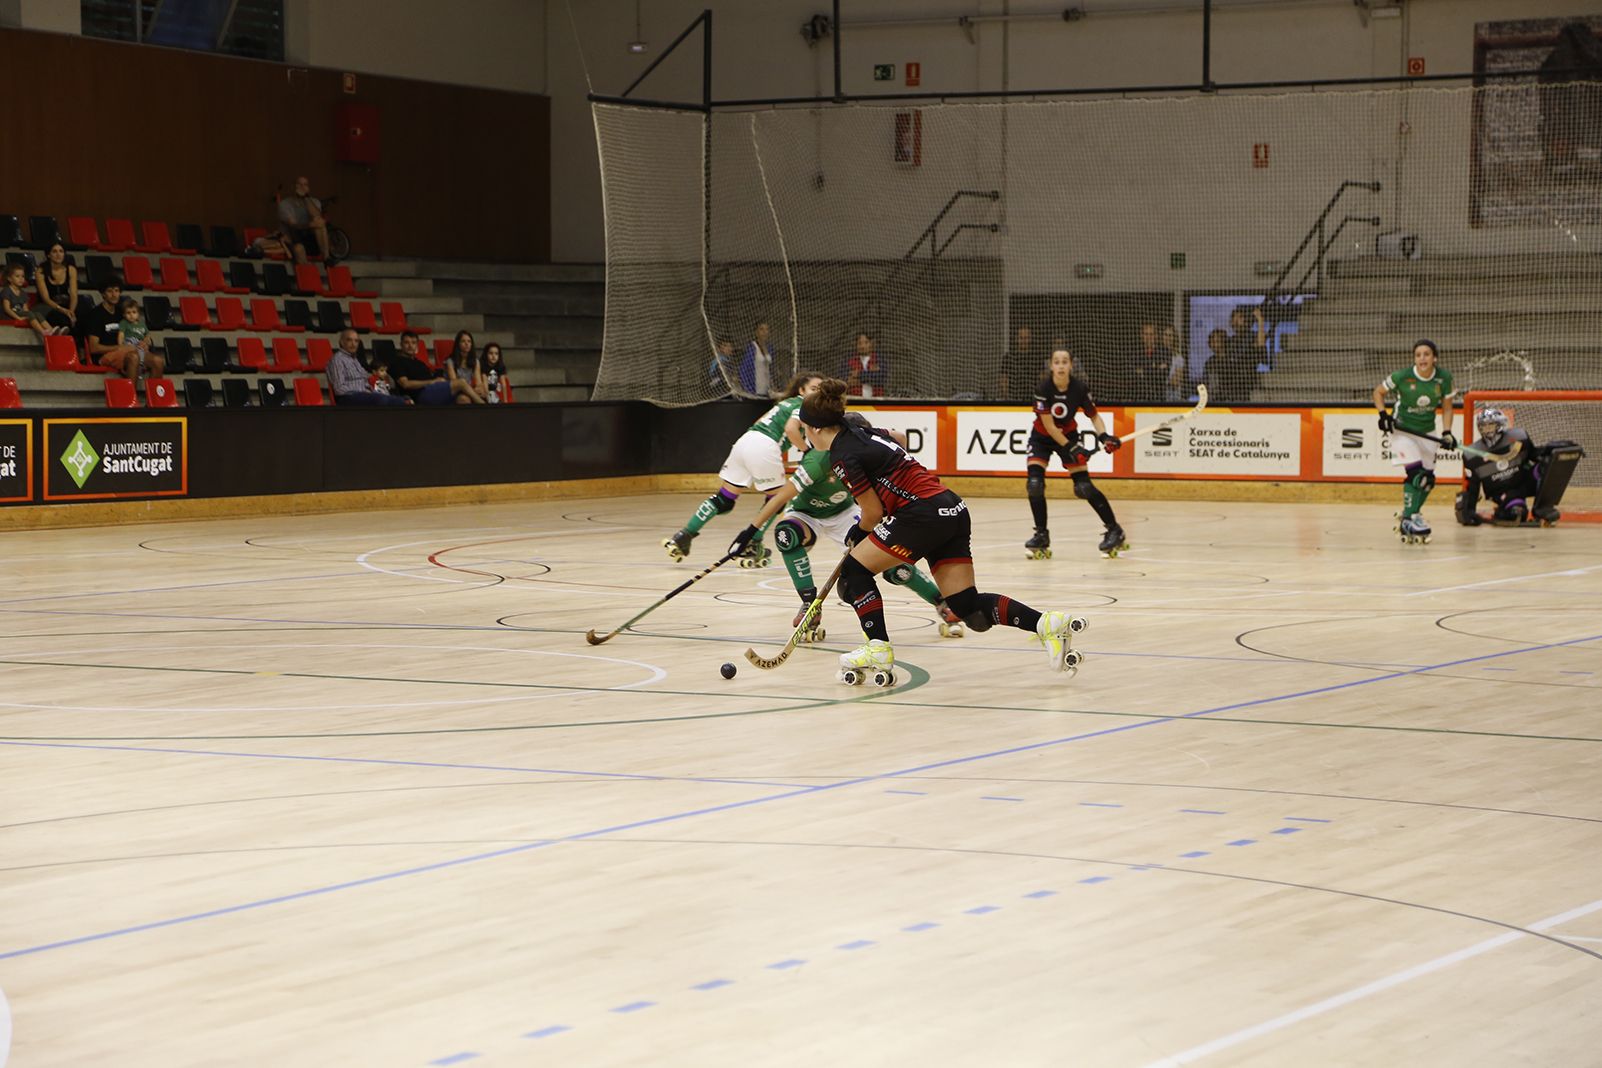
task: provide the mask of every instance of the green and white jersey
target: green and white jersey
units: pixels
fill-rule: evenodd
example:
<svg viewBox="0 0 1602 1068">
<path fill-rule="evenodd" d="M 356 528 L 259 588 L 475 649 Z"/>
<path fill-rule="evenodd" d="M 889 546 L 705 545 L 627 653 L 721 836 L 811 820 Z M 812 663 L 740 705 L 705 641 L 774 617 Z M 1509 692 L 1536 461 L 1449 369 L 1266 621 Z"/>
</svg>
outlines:
<svg viewBox="0 0 1602 1068">
<path fill-rule="evenodd" d="M 1408 367 L 1390 374 L 1382 383 L 1383 388 L 1395 391 L 1397 398 L 1394 411 L 1396 424 L 1400 429 L 1416 433 L 1432 434 L 1436 428 L 1436 415 L 1453 393 L 1453 381 L 1451 373 L 1437 366 L 1431 378 L 1419 378 L 1414 367 Z"/>
<path fill-rule="evenodd" d="M 833 474 L 829 451 L 815 448 L 807 452 L 789 479 L 798 491 L 789 506 L 794 511 L 820 518 L 835 516 L 855 506 L 855 501 L 845 484 Z"/>
<path fill-rule="evenodd" d="M 785 440 L 785 428 L 789 420 L 796 415 L 802 403 L 802 398 L 798 396 L 781 401 L 772 407 L 754 424 L 749 429 L 781 443 Z"/>
</svg>

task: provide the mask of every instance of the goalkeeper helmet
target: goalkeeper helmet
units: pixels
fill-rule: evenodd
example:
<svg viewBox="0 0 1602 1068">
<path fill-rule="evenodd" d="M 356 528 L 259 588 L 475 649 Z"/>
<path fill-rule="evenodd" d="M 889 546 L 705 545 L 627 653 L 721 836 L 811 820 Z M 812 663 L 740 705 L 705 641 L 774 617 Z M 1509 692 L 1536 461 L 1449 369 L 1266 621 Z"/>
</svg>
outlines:
<svg viewBox="0 0 1602 1068">
<path fill-rule="evenodd" d="M 1510 423 L 1507 417 L 1499 408 L 1489 407 L 1478 412 L 1475 421 L 1477 430 L 1487 438 L 1495 438 L 1508 429 Z"/>
</svg>

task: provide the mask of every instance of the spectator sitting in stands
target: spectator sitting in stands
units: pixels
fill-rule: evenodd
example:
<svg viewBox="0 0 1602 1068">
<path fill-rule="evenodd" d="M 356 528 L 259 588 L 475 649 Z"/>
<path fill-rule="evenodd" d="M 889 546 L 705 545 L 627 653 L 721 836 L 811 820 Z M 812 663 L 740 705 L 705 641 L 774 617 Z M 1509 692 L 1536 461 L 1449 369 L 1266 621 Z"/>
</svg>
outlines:
<svg viewBox="0 0 1602 1068">
<path fill-rule="evenodd" d="M 486 403 L 488 399 L 485 394 L 480 373 L 480 359 L 475 350 L 473 336 L 467 329 L 456 333 L 453 351 L 443 365 L 458 403 Z M 500 347 L 491 343 L 498 353 Z"/>
<path fill-rule="evenodd" d="M 511 384 L 503 359 L 500 345 L 495 342 L 488 342 L 484 350 L 477 377 L 476 386 L 481 389 L 487 402 L 494 405 L 503 402 L 503 386 L 509 388 Z"/>
<path fill-rule="evenodd" d="M 409 398 L 395 396 L 387 392 L 388 373 L 381 369 L 373 376 L 387 388 L 380 391 L 370 379 L 362 360 L 362 348 L 357 330 L 346 328 L 339 335 L 338 347 L 327 364 L 325 372 L 336 405 L 363 406 L 396 405 L 409 405 L 413 403 Z"/>
<path fill-rule="evenodd" d="M 49 325 L 46 319 L 49 310 L 42 304 L 30 309 L 26 283 L 26 270 L 21 264 L 13 264 L 6 269 L 5 276 L 7 285 L 0 289 L 0 318 L 25 323 L 42 337 L 56 332 L 56 328 Z"/>
<path fill-rule="evenodd" d="M 36 285 L 40 304 L 45 310 L 46 323 L 58 334 L 73 333 L 76 325 L 79 299 L 77 270 L 74 265 L 67 263 L 64 246 L 58 241 L 50 245 L 44 262 L 36 272 Z"/>
<path fill-rule="evenodd" d="M 773 355 L 769 344 L 770 328 L 767 322 L 757 323 L 752 339 L 747 345 L 740 363 L 739 372 L 741 387 L 745 392 L 765 398 L 773 392 L 772 373 Z"/>
<path fill-rule="evenodd" d="M 137 384 L 141 375 L 147 370 L 152 377 L 161 377 L 164 370 L 164 361 L 162 357 L 151 352 L 149 346 L 149 328 L 142 318 L 142 311 L 139 304 L 131 298 L 124 298 L 119 305 L 121 318 L 116 325 L 118 349 L 125 351 L 122 374 Z"/>
<path fill-rule="evenodd" d="M 418 357 L 419 336 L 407 329 L 400 335 L 399 350 L 391 360 L 388 368 L 390 376 L 398 388 L 420 406 L 444 406 L 453 403 L 472 403 L 461 393 L 471 391 L 466 382 L 458 378 L 454 380 L 446 378 L 444 371 L 431 368 Z"/>
<path fill-rule="evenodd" d="M 1187 358 L 1178 341 L 1177 332 L 1173 325 L 1164 326 L 1162 334 L 1162 346 L 1172 354 L 1167 380 L 1167 386 L 1165 400 L 1169 403 L 1180 403 L 1189 396 L 1190 387 Z"/>
<path fill-rule="evenodd" d="M 1045 358 L 1033 349 L 1031 327 L 1019 326 L 1016 332 L 1014 345 L 1010 351 L 1003 356 L 1002 368 L 997 381 L 996 400 L 1022 401 L 1026 391 L 1030 391 L 1038 380 L 1043 369 Z"/>
<path fill-rule="evenodd" d="M 845 360 L 842 376 L 847 384 L 847 395 L 868 398 L 881 397 L 886 395 L 888 375 L 884 362 L 875 349 L 872 337 L 865 332 L 856 336 L 855 351 Z"/>
<path fill-rule="evenodd" d="M 310 195 L 309 179 L 304 176 L 295 178 L 293 194 L 279 199 L 277 215 L 292 246 L 295 263 L 307 263 L 307 246 L 314 244 L 320 257 L 326 261 L 328 257 L 327 225 L 322 215 L 322 205 L 319 199 Z"/>
<path fill-rule="evenodd" d="M 78 335 L 83 342 L 91 359 L 103 366 L 125 374 L 130 357 L 137 363 L 137 354 L 118 341 L 118 327 L 123 318 L 120 276 L 113 272 L 101 280 L 101 301 L 79 316 Z"/>
<path fill-rule="evenodd" d="M 1207 385 L 1211 402 L 1232 403 L 1249 399 L 1249 381 L 1239 365 L 1238 354 L 1229 334 L 1221 328 L 1216 328 L 1209 334 L 1208 343 L 1211 353 L 1204 370 L 1204 378 Z M 1255 361 L 1250 371 L 1255 374 Z"/>
</svg>

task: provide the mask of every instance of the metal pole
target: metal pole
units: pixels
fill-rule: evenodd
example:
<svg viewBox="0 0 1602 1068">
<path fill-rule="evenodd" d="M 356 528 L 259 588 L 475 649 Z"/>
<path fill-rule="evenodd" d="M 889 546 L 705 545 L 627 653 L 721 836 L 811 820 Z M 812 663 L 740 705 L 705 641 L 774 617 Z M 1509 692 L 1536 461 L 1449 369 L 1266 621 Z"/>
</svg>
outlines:
<svg viewBox="0 0 1602 1068">
<path fill-rule="evenodd" d="M 686 27 L 672 43 L 654 60 L 646 68 L 619 96 L 626 97 L 654 71 L 694 30 L 699 23 L 710 16 L 710 12 L 703 12 L 703 14 Z"/>
<path fill-rule="evenodd" d="M 708 9 L 703 11 L 701 18 L 703 23 L 703 95 L 702 99 L 704 120 L 703 150 L 704 156 L 703 195 L 703 252 L 705 264 L 710 264 L 712 240 L 712 188 L 713 176 L 712 153 L 712 124 L 714 115 L 711 107 L 713 62 L 712 57 L 713 36 L 712 11 Z"/>
<path fill-rule="evenodd" d="M 1202 71 L 1202 90 L 1208 92 L 1215 91 L 1211 75 L 1210 41 L 1212 0 L 1204 0 L 1203 5 Z"/>
<path fill-rule="evenodd" d="M 832 6 L 833 70 L 834 99 L 837 103 L 843 100 L 841 45 L 840 0 L 833 0 Z"/>
</svg>

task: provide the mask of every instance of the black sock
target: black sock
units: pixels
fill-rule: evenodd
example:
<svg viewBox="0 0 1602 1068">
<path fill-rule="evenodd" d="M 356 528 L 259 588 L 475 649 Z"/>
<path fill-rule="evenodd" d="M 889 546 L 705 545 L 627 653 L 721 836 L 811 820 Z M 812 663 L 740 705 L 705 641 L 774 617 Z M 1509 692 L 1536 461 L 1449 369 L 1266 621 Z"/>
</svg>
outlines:
<svg viewBox="0 0 1602 1068">
<path fill-rule="evenodd" d="M 1047 526 L 1047 504 L 1044 497 L 1036 497 L 1030 496 L 1029 501 L 1036 530 L 1045 530 Z"/>
<path fill-rule="evenodd" d="M 861 627 L 868 640 L 888 638 L 884 617 L 882 596 L 875 584 L 861 594 L 851 604 L 858 617 Z"/>
<path fill-rule="evenodd" d="M 1003 624 L 1033 633 L 1041 616 L 1040 612 L 1021 602 L 1000 594 L 978 593 L 976 596 L 978 609 L 983 612 L 996 624 Z"/>
<path fill-rule="evenodd" d="M 1084 497 L 1107 527 L 1117 526 L 1115 515 L 1109 501 L 1098 487 L 1091 485 Z"/>
</svg>

